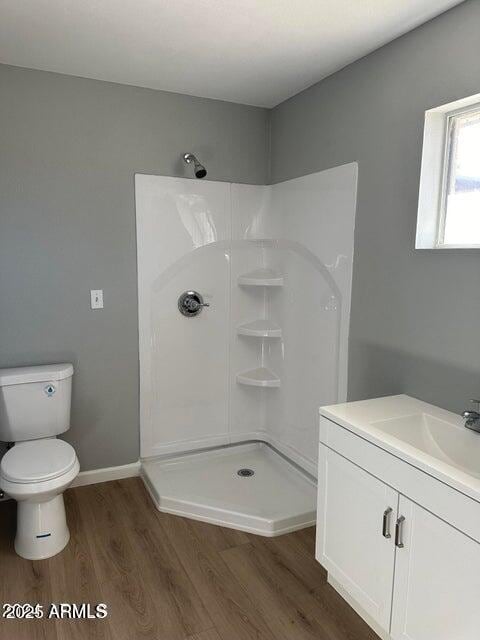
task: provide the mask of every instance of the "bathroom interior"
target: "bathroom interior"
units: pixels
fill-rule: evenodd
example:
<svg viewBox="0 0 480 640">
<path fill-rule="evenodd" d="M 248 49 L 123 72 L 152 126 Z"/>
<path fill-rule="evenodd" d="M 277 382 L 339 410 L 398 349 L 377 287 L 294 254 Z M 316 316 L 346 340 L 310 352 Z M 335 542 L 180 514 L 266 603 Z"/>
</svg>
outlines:
<svg viewBox="0 0 480 640">
<path fill-rule="evenodd" d="M 0 6 L 0 398 L 0 638 L 167 640 L 478 640 L 480 632 L 480 342 L 476 319 L 479 315 L 480 183 L 480 3 L 476 0 L 329 0 L 288 2 L 140 1 L 5 0 Z"/>
</svg>

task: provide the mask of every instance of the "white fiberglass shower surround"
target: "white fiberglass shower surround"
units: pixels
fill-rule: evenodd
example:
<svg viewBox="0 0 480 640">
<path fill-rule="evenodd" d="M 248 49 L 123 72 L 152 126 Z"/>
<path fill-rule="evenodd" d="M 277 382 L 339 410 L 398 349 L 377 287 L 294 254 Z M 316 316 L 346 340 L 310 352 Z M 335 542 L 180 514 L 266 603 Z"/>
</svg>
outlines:
<svg viewBox="0 0 480 640">
<path fill-rule="evenodd" d="M 140 393 L 142 477 L 159 509 L 266 535 L 275 535 L 314 523 L 316 492 L 312 476 L 316 476 L 319 406 L 346 400 L 347 356 L 357 179 L 357 167 L 354 163 L 269 186 L 250 185 L 139 174 L 135 175 L 139 301 Z M 186 317 L 179 312 L 178 299 L 184 292 L 198 292 L 206 304 L 196 316 Z"/>
</svg>

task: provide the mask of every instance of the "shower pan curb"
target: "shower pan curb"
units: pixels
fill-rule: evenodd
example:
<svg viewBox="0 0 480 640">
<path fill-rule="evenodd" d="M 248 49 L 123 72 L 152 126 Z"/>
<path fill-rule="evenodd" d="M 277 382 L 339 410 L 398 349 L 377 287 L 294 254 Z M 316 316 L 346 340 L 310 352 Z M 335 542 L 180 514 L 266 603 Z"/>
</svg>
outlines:
<svg viewBox="0 0 480 640">
<path fill-rule="evenodd" d="M 314 525 L 316 517 L 316 487 L 314 479 L 289 462 L 287 458 L 266 443 L 250 442 L 151 461 L 143 461 L 140 474 L 155 506 L 159 511 L 268 537 L 277 536 Z M 250 474 L 238 473 L 246 468 L 255 472 Z"/>
</svg>

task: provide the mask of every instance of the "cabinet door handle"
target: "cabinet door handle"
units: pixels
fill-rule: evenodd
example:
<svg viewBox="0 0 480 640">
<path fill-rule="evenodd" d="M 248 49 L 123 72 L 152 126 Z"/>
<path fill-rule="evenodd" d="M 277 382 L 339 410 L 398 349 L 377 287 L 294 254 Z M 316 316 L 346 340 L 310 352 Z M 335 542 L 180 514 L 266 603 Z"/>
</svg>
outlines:
<svg viewBox="0 0 480 640">
<path fill-rule="evenodd" d="M 405 517 L 404 516 L 400 516 L 397 520 L 396 524 L 395 539 L 395 545 L 399 548 L 404 548 L 403 537 L 403 525 L 405 521 Z"/>
<path fill-rule="evenodd" d="M 392 508 L 388 507 L 384 512 L 383 514 L 382 533 L 383 537 L 389 539 L 391 538 L 390 527 L 390 516 L 392 512 Z"/>
</svg>

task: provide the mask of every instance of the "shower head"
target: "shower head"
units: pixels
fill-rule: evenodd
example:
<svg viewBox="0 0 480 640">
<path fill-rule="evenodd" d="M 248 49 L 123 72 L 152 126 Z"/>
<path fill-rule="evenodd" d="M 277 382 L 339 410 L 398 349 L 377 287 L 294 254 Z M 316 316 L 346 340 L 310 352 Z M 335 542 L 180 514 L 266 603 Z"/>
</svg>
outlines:
<svg viewBox="0 0 480 640">
<path fill-rule="evenodd" d="M 200 163 L 194 154 L 190 153 L 186 153 L 182 155 L 185 163 L 190 164 L 193 162 L 194 168 L 194 173 L 196 178 L 201 179 L 207 175 L 207 171 L 204 166 Z"/>
</svg>

